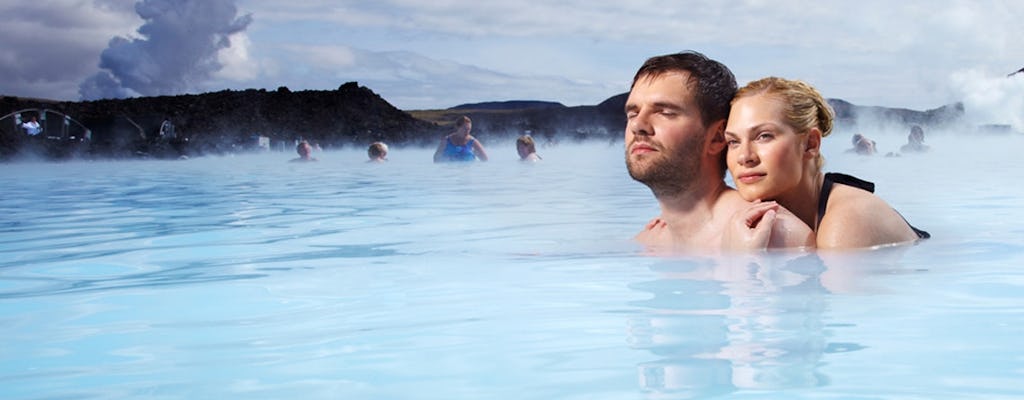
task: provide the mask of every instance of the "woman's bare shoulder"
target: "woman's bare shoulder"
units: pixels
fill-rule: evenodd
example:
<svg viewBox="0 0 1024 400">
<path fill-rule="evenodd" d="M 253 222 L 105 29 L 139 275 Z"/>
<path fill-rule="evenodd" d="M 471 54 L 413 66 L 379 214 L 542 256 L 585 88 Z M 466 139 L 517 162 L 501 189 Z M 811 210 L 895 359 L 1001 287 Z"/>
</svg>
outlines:
<svg viewBox="0 0 1024 400">
<path fill-rule="evenodd" d="M 822 218 L 817 233 L 817 243 L 819 248 L 864 248 L 913 240 L 916 236 L 904 220 L 885 200 L 870 192 L 837 184 L 830 196 L 826 213 Z"/>
</svg>

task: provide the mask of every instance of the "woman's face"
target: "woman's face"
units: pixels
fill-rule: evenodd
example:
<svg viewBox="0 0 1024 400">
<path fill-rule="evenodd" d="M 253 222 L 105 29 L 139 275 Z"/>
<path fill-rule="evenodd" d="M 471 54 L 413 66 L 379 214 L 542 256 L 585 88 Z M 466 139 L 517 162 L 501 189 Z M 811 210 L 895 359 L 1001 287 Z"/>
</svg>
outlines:
<svg viewBox="0 0 1024 400">
<path fill-rule="evenodd" d="M 532 147 L 528 144 L 523 142 L 517 142 L 517 151 L 520 157 L 523 158 L 527 156 L 532 153 L 531 148 Z"/>
<path fill-rule="evenodd" d="M 466 122 L 461 126 L 457 129 L 456 133 L 460 135 L 469 135 L 472 129 L 472 122 Z"/>
<path fill-rule="evenodd" d="M 742 197 L 747 200 L 773 200 L 796 188 L 802 178 L 806 160 L 807 134 L 798 134 L 795 129 L 787 124 L 784 119 L 784 105 L 782 100 L 770 95 L 758 94 L 737 99 L 732 106 L 725 133 L 727 148 L 727 166 Z"/>
</svg>

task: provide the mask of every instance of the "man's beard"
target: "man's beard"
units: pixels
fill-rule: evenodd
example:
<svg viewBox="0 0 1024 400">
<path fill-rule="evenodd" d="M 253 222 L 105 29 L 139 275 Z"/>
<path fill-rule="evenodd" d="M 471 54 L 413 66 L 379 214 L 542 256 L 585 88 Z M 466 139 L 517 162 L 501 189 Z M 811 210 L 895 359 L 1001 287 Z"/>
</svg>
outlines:
<svg viewBox="0 0 1024 400">
<path fill-rule="evenodd" d="M 681 144 L 681 148 L 674 151 L 666 151 L 661 145 L 654 143 L 649 144 L 659 152 L 642 155 L 638 158 L 630 158 L 629 149 L 632 143 L 628 143 L 626 147 L 626 163 L 628 172 L 633 179 L 647 185 L 652 191 L 656 197 L 677 195 L 687 190 L 700 175 L 701 169 L 701 163 L 702 141 L 700 137 L 694 137 Z"/>
</svg>

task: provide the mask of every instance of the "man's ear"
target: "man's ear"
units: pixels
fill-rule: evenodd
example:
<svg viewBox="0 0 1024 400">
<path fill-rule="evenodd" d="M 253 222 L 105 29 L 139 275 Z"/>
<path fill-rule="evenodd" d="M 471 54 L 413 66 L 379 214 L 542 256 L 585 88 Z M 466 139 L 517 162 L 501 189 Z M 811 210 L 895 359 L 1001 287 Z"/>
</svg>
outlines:
<svg viewBox="0 0 1024 400">
<path fill-rule="evenodd" d="M 724 131 L 726 126 L 726 120 L 718 120 L 709 127 L 709 131 L 707 135 L 706 146 L 710 154 L 718 154 L 725 150 L 726 142 L 724 135 Z"/>
<path fill-rule="evenodd" d="M 806 143 L 806 147 L 804 153 L 806 158 L 817 158 L 820 154 L 820 149 L 822 136 L 821 131 L 817 128 L 811 128 L 808 132 Z"/>
</svg>

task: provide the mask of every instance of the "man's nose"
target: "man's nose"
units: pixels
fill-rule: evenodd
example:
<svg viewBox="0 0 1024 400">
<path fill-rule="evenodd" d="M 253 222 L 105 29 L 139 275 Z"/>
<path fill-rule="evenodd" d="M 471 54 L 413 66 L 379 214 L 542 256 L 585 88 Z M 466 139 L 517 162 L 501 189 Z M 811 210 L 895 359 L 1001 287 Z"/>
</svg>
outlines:
<svg viewBox="0 0 1024 400">
<path fill-rule="evenodd" d="M 647 117 L 644 113 L 640 113 L 630 119 L 628 128 L 632 134 L 639 136 L 650 136 L 654 134 L 653 128 L 650 124 Z"/>
</svg>

